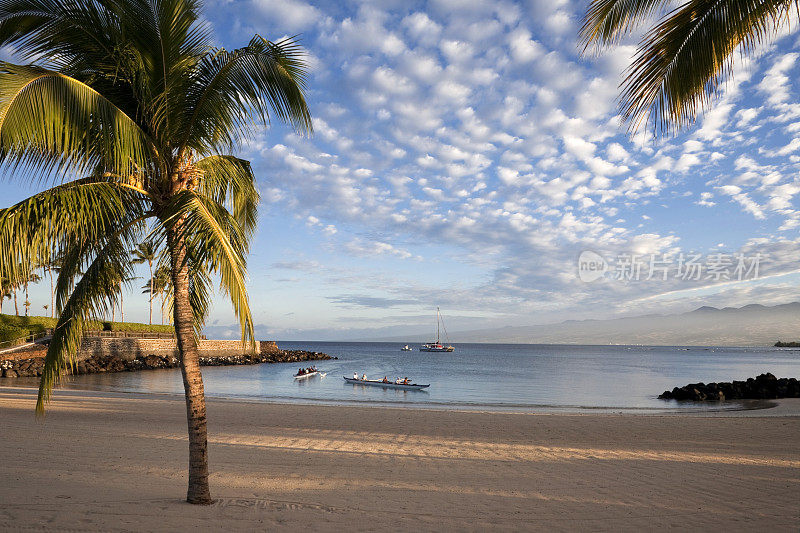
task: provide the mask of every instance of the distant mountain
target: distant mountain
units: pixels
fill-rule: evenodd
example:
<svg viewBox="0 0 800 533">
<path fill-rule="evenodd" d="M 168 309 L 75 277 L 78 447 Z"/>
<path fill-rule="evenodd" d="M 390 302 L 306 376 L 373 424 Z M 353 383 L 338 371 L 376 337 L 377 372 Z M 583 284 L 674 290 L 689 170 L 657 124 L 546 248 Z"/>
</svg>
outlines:
<svg viewBox="0 0 800 533">
<path fill-rule="evenodd" d="M 727 307 L 721 309 L 705 306 L 684 314 L 662 315 L 652 315 L 604 320 L 571 320 L 554 324 L 502 328 L 449 333 L 451 342 L 561 344 L 603 344 L 687 345 L 752 346 L 772 346 L 777 340 L 790 341 L 800 340 L 800 301 L 773 306 L 754 304 L 746 305 L 740 308 Z M 384 339 L 401 342 L 426 342 L 428 337 L 408 336 Z"/>
</svg>

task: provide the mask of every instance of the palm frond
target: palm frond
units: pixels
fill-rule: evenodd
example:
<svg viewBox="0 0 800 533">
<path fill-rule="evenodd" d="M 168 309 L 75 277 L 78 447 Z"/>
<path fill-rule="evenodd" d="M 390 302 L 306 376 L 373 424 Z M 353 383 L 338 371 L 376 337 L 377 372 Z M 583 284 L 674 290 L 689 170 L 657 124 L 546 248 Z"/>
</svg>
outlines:
<svg viewBox="0 0 800 533">
<path fill-rule="evenodd" d="M 219 274 L 222 288 L 229 297 L 236 315 L 240 322 L 243 343 L 253 345 L 254 341 L 253 324 L 246 287 L 246 265 L 245 261 L 246 237 L 243 230 L 232 216 L 219 204 L 192 191 L 184 190 L 175 196 L 165 211 L 162 221 L 164 230 L 179 230 L 178 238 L 184 239 L 187 248 L 186 261 L 206 265 L 209 271 Z"/>
<path fill-rule="evenodd" d="M 82 242 L 99 242 L 118 231 L 127 224 L 145 217 L 147 213 L 146 198 L 139 193 L 115 183 L 87 179 L 73 181 L 35 195 L 8 208 L 0 209 L 0 276 L 15 279 L 23 274 L 15 271 L 18 266 L 52 262 L 65 248 L 74 246 Z"/>
<path fill-rule="evenodd" d="M 786 19 L 787 8 L 795 1 L 723 0 L 691 0 L 676 10 L 645 35 L 636 57 L 626 76 L 621 97 L 622 116 L 634 130 L 644 121 L 650 122 L 657 135 L 692 123 L 699 111 L 704 109 L 729 73 L 733 54 L 740 47 L 745 53 L 774 34 Z"/>
<path fill-rule="evenodd" d="M 151 134 L 162 151 L 171 151 L 176 140 L 175 134 L 186 104 L 185 99 L 193 81 L 192 75 L 201 59 L 211 49 L 210 28 L 199 15 L 200 3 L 194 0 L 132 0 L 118 3 L 118 17 L 124 27 L 127 42 L 136 55 L 134 87 L 141 100 L 147 103 L 146 121 Z"/>
<path fill-rule="evenodd" d="M 72 171 L 87 174 L 99 166 L 109 171 L 125 175 L 133 174 L 138 168 L 146 166 L 149 160 L 149 144 L 146 135 L 133 120 L 107 99 L 86 84 L 61 73 L 33 66 L 23 66 L 0 62 L 0 165 L 13 170 L 19 169 L 31 176 L 49 176 Z"/>
<path fill-rule="evenodd" d="M 100 61 L 108 58 L 121 40 L 120 28 L 112 11 L 107 8 L 109 2 L 82 0 L 0 0 L 0 46 L 12 46 L 18 54 L 27 59 L 42 61 L 61 67 L 66 66 L 75 67 L 89 59 Z"/>
<path fill-rule="evenodd" d="M 233 51 L 220 50 L 205 57 L 198 66 L 197 78 L 188 97 L 187 116 L 183 130 L 184 145 L 201 153 L 210 153 L 228 150 L 240 144 L 240 139 L 252 133 L 255 126 L 270 122 L 270 109 L 282 121 L 290 123 L 299 133 L 310 133 L 314 130 L 304 94 L 307 80 L 306 65 L 302 49 L 296 41 L 287 38 L 275 44 L 256 35 L 247 46 Z"/>
<path fill-rule="evenodd" d="M 675 4 L 675 0 L 593 0 L 588 8 L 579 32 L 579 41 L 586 51 L 593 43 L 599 47 L 616 44 L 623 37 L 639 26 L 645 19 Z"/>
<path fill-rule="evenodd" d="M 220 155 L 207 157 L 197 162 L 196 166 L 203 174 L 198 191 L 202 195 L 214 200 L 218 204 L 225 206 L 245 233 L 245 250 L 249 249 L 249 241 L 255 229 L 257 220 L 257 209 L 260 195 L 255 185 L 256 180 L 249 161 L 231 156 Z"/>
<path fill-rule="evenodd" d="M 119 238 L 112 241 L 101 249 L 76 286 L 63 308 L 49 345 L 42 372 L 36 408 L 37 413 L 41 415 L 50 399 L 53 388 L 59 384 L 64 374 L 69 370 L 74 371 L 76 363 L 75 357 L 80 347 L 81 339 L 86 327 L 86 323 L 95 317 L 105 315 L 117 302 L 119 288 L 118 284 L 120 273 L 130 273 L 130 263 L 127 250 L 123 239 Z"/>
</svg>

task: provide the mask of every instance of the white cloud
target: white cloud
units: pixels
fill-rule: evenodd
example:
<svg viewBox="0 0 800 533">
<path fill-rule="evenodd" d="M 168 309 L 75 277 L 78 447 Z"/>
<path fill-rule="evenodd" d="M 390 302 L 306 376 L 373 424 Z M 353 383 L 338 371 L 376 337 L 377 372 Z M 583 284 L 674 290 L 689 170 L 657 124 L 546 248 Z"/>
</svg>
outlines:
<svg viewBox="0 0 800 533">
<path fill-rule="evenodd" d="M 321 19 L 322 15 L 318 9 L 307 3 L 301 0 L 252 0 L 262 14 L 289 31 L 298 31 L 306 29 L 317 23 Z"/>
<path fill-rule="evenodd" d="M 512 56 L 514 60 L 520 63 L 526 63 L 534 60 L 545 54 L 543 47 L 537 42 L 531 39 L 531 34 L 527 30 L 519 29 L 510 34 L 508 40 Z"/>
</svg>

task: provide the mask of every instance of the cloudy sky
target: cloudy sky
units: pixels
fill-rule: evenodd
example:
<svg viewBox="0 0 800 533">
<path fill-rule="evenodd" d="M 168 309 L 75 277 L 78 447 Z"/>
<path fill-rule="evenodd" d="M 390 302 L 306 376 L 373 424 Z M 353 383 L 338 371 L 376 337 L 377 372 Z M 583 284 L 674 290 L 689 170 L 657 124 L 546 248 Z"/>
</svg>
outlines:
<svg viewBox="0 0 800 533">
<path fill-rule="evenodd" d="M 682 312 L 704 305 L 774 304 L 800 299 L 798 264 L 800 129 L 798 36 L 787 29 L 753 60 L 739 63 L 724 92 L 694 127 L 673 138 L 653 140 L 644 130 L 630 136 L 618 119 L 615 99 L 623 72 L 635 50 L 635 41 L 596 56 L 582 57 L 575 40 L 585 1 L 539 0 L 521 3 L 491 0 L 308 2 L 301 0 L 210 1 L 206 10 L 221 47 L 242 47 L 256 32 L 271 40 L 299 34 L 311 69 L 309 99 L 316 134 L 309 140 L 276 123 L 248 143 L 242 155 L 253 161 L 262 194 L 259 229 L 249 262 L 251 303 L 260 338 L 297 339 L 359 338 L 431 330 L 436 306 L 442 307 L 450 331 L 651 313 Z M 607 273 L 593 282 L 578 277 L 578 256 L 588 249 L 606 260 Z M 232 314 L 220 297 L 208 330 L 216 335 L 234 334 Z M 125 318 L 146 319 L 146 301 L 131 288 Z M 683 268 L 692 257 L 701 270 L 699 277 Z M 15 199 L 29 192 L 4 182 Z"/>
</svg>

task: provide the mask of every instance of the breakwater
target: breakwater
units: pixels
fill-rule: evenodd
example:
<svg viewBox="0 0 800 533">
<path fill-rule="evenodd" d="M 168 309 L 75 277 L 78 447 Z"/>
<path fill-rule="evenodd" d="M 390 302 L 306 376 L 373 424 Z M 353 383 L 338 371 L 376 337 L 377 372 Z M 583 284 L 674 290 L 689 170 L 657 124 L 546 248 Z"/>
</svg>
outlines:
<svg viewBox="0 0 800 533">
<path fill-rule="evenodd" d="M 171 339 L 114 338 L 88 337 L 83 339 L 82 345 L 76 357 L 76 363 L 72 373 L 76 375 L 172 368 L 180 366 L 175 341 Z M 302 350 L 281 350 L 274 341 L 259 341 L 253 350 L 244 350 L 240 341 L 210 340 L 201 340 L 199 346 L 201 366 L 251 365 L 265 363 L 295 362 L 330 359 L 326 353 Z M 46 350 L 45 346 L 34 346 L 29 349 L 0 355 L 0 376 L 7 378 L 41 376 Z"/>
<path fill-rule="evenodd" d="M 657 398 L 664 399 L 699 401 L 719 401 L 741 399 L 771 399 L 800 397 L 800 382 L 795 378 L 778 378 L 769 372 L 753 378 L 749 378 L 745 381 L 738 381 L 714 383 L 697 383 L 689 384 L 683 387 L 676 387 L 669 391 L 665 391 Z"/>
</svg>

